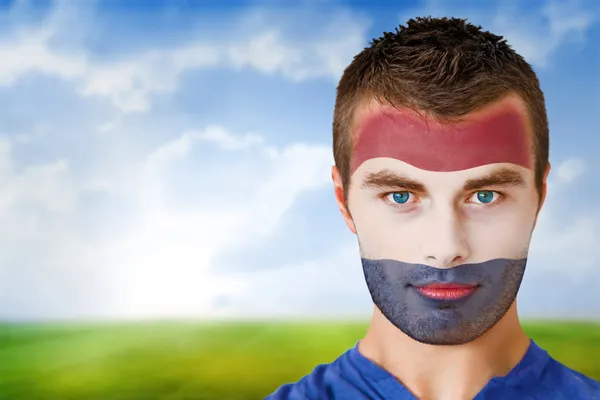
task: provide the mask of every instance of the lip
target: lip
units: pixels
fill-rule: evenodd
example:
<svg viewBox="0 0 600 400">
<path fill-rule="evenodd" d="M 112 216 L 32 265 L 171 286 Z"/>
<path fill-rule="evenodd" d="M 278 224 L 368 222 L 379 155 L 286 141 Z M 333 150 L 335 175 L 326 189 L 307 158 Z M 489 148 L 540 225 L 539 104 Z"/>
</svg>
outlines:
<svg viewBox="0 0 600 400">
<path fill-rule="evenodd" d="M 463 299 L 473 294 L 477 289 L 479 285 L 471 285 L 455 283 L 433 283 L 423 286 L 415 286 L 415 289 L 422 295 L 430 299 L 437 300 L 458 300 Z"/>
</svg>

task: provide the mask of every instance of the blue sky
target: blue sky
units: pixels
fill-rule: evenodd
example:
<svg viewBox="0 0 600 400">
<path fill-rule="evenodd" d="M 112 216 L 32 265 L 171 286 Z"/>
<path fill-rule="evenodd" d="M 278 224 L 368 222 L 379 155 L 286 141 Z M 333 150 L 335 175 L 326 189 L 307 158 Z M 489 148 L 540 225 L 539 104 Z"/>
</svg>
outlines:
<svg viewBox="0 0 600 400">
<path fill-rule="evenodd" d="M 372 39 L 415 16 L 430 15 L 464 17 L 507 38 L 510 44 L 534 65 L 546 96 L 551 128 L 551 175 L 548 199 L 536 231 L 519 303 L 522 314 L 537 317 L 599 317 L 600 233 L 599 123 L 600 101 L 600 5 L 592 1 L 569 1 L 455 2 L 445 1 L 379 2 L 303 1 L 294 5 L 281 1 L 192 2 L 182 1 L 1 1 L 0 13 L 0 317 L 4 319 L 182 317 L 294 317 L 367 316 L 372 308 L 361 270 L 356 240 L 346 229 L 334 201 L 331 183 L 331 122 L 337 81 L 346 65 Z"/>
</svg>

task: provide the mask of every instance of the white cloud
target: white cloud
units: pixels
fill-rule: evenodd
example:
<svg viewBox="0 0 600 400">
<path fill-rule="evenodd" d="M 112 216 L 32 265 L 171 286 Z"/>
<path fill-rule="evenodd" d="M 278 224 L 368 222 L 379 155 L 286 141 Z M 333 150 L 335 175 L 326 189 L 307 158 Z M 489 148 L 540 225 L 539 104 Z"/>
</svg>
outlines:
<svg viewBox="0 0 600 400">
<path fill-rule="evenodd" d="M 572 277 L 581 276 L 581 269 L 589 269 L 597 267 L 600 262 L 600 251 L 597 245 L 600 238 L 599 219 L 597 215 L 578 216 L 568 221 L 554 221 L 550 216 L 541 221 L 535 240 L 535 251 L 541 261 L 541 268 L 563 270 L 568 266 L 566 273 Z"/>
<path fill-rule="evenodd" d="M 218 50 L 207 45 L 193 44 L 178 49 L 158 51 L 154 51 L 144 54 L 138 54 L 127 60 L 88 67 L 81 79 L 80 92 L 83 96 L 95 96 L 108 98 L 114 106 L 124 112 L 140 112 L 147 111 L 150 107 L 150 95 L 155 94 L 172 92 L 178 88 L 181 74 L 186 71 L 204 67 L 216 67 L 219 62 L 219 54 Z"/>
<path fill-rule="evenodd" d="M 217 126 L 210 126 L 203 132 L 198 133 L 190 132 L 183 135 L 195 135 L 200 140 L 214 142 L 220 145 L 220 147 L 226 150 L 239 150 L 254 145 L 263 143 L 262 137 L 255 134 L 249 133 L 240 138 L 234 137 L 221 127 Z"/>
<path fill-rule="evenodd" d="M 581 41 L 595 19 L 591 12 L 580 9 L 577 2 L 572 1 L 559 3 L 554 1 L 548 1 L 538 12 L 543 18 L 543 22 L 537 22 L 537 18 L 532 15 L 520 15 L 516 12 L 509 13 L 500 11 L 493 19 L 491 29 L 501 32 L 512 46 L 529 62 L 539 67 L 546 67 L 554 54 L 560 47 L 572 41 Z"/>
<path fill-rule="evenodd" d="M 228 49 L 228 55 L 234 68 L 242 68 L 248 66 L 252 67 L 264 73 L 274 73 L 286 69 L 290 69 L 293 73 L 295 67 L 302 64 L 302 57 L 300 52 L 293 48 L 286 47 L 282 42 L 281 34 L 277 31 L 269 31 L 255 37 L 251 38 L 247 44 L 234 45 Z"/>
<path fill-rule="evenodd" d="M 427 0 L 424 6 L 403 14 L 401 18 L 403 24 L 409 18 L 417 16 L 452 16 L 460 18 L 468 18 L 471 23 L 482 25 L 484 29 L 503 36 L 513 48 L 535 67 L 547 67 L 555 54 L 560 48 L 568 43 L 579 42 L 583 41 L 586 33 L 595 20 L 595 16 L 591 10 L 583 9 L 579 1 L 568 1 L 564 2 L 548 1 L 542 6 L 531 9 L 524 9 L 522 4 L 518 4 L 511 2 L 502 2 L 490 12 L 466 6 L 450 7 L 445 3 L 438 0 Z"/>
<path fill-rule="evenodd" d="M 298 196 L 329 181 L 329 170 L 332 160 L 329 147 L 297 143 L 279 147 L 266 144 L 261 136 L 253 133 L 234 135 L 221 126 L 213 125 L 201 130 L 187 130 L 177 138 L 158 146 L 141 158 L 138 151 L 146 145 L 127 140 L 113 143 L 127 143 L 133 150 L 131 158 L 112 157 L 109 144 L 105 156 L 83 162 L 75 175 L 69 160 L 57 158 L 38 165 L 30 165 L 18 159 L 39 134 L 63 135 L 54 128 L 18 133 L 0 144 L 0 236 L 4 239 L 0 244 L 0 316 L 95 316 L 207 315 L 214 296 L 233 294 L 243 286 L 231 279 L 217 276 L 211 269 L 211 256 L 224 247 L 249 240 L 257 235 L 269 236 Z M 266 74 L 278 74 L 295 81 L 320 77 L 336 79 L 344 58 L 351 58 L 353 47 L 360 45 L 362 26 L 347 18 L 341 33 L 333 27 L 329 37 L 291 42 L 276 28 L 241 33 L 239 38 L 217 43 L 201 36 L 191 37 L 187 42 L 170 48 L 143 50 L 115 60 L 93 58 L 86 48 L 56 46 L 56 40 L 70 27 L 74 35 L 78 28 L 64 21 L 74 17 L 70 4 L 57 8 L 42 27 L 24 29 L 0 39 L 0 84 L 8 89 L 30 73 L 71 81 L 82 98 L 105 98 L 121 112 L 112 121 L 77 134 L 103 133 L 107 139 L 129 136 L 125 113 L 148 111 L 154 94 L 177 92 L 184 72 L 207 67 L 250 68 Z M 241 158 L 201 173 L 205 160 L 196 161 L 197 176 L 182 179 L 189 185 L 199 185 L 197 192 L 202 194 L 203 184 L 211 186 L 212 203 L 202 202 L 177 207 L 178 195 L 172 184 L 187 172 L 178 163 L 191 163 L 200 148 L 211 163 L 226 152 L 240 154 Z M 253 188 L 242 204 L 230 201 L 232 184 Z M 338 41 L 339 46 L 334 54 L 325 54 L 322 49 Z M 11 150 L 20 145 L 17 154 Z"/>
<path fill-rule="evenodd" d="M 159 190 L 152 193 L 150 180 L 159 180 L 159 186 L 172 175 L 163 176 L 155 169 L 136 190 L 143 190 L 140 223 L 133 226 L 123 242 L 123 248 L 127 250 L 127 273 L 130 277 L 131 303 L 131 313 L 135 315 L 145 312 L 185 313 L 195 302 L 202 301 L 205 309 L 192 308 L 191 313 L 209 313 L 212 300 L 216 295 L 232 295 L 241 287 L 241 283 L 230 278 L 215 276 L 211 270 L 211 257 L 225 246 L 230 246 L 245 240 L 251 240 L 256 234 L 269 235 L 298 196 L 305 192 L 319 187 L 326 183 L 331 162 L 329 151 L 320 146 L 297 144 L 281 149 L 264 145 L 261 137 L 255 134 L 235 136 L 219 126 L 211 126 L 201 132 L 185 133 L 179 138 L 162 146 L 145 160 L 155 162 L 159 157 L 163 163 L 185 156 L 192 147 L 201 145 L 218 146 L 224 151 L 237 152 L 246 150 L 255 155 L 257 164 L 265 164 L 247 178 L 255 189 L 254 193 L 248 193 L 242 205 L 238 204 L 232 207 L 206 208 L 201 203 L 185 210 L 170 208 L 164 198 L 167 194 Z M 243 160 L 219 171 L 221 197 L 225 203 L 231 194 L 231 186 L 227 183 L 237 177 L 239 170 L 245 168 Z M 155 297 L 160 292 L 169 297 Z"/>
<path fill-rule="evenodd" d="M 245 226 L 245 232 L 252 232 L 257 235 L 264 237 L 274 230 L 279 220 L 290 207 L 295 199 L 302 193 L 330 183 L 330 169 L 333 162 L 333 158 L 330 147 L 307 145 L 298 143 L 287 146 L 283 150 L 271 152 L 269 162 L 272 173 L 265 177 L 256 191 L 251 197 L 252 201 L 248 203 L 252 217 Z"/>
<path fill-rule="evenodd" d="M 23 32 L 16 37 L 0 42 L 0 57 L 3 61 L 0 64 L 0 86 L 6 86 L 13 85 L 19 78 L 29 73 L 35 72 L 50 75 L 54 75 L 66 79 L 71 79 L 79 77 L 85 72 L 86 66 L 86 62 L 83 57 L 75 55 L 65 56 L 55 52 L 49 48 L 47 42 L 49 38 L 47 32 L 42 29 Z"/>
<path fill-rule="evenodd" d="M 553 173 L 554 179 L 559 183 L 569 183 L 580 177 L 585 171 L 586 167 L 584 160 L 580 158 L 572 158 L 560 163 Z"/>
<path fill-rule="evenodd" d="M 11 217 L 13 213 L 21 207 L 39 207 L 46 211 L 58 213 L 66 212 L 76 200 L 76 191 L 69 179 L 69 172 L 68 163 L 64 160 L 60 159 L 50 163 L 38 165 L 30 165 L 16 172 L 12 154 L 12 146 L 10 141 L 6 140 L 0 142 L 0 216 L 7 218 Z"/>
<path fill-rule="evenodd" d="M 348 13 L 333 17 L 324 28 L 328 36 L 302 41 L 287 41 L 279 28 L 263 28 L 258 32 L 240 32 L 240 39 L 231 38 L 226 40 L 216 41 L 203 37 L 192 37 L 179 46 L 138 52 L 117 60 L 93 61 L 84 49 L 65 51 L 54 48 L 51 44 L 54 37 L 61 34 L 68 22 L 67 17 L 73 17 L 69 10 L 74 7 L 73 3 L 60 4 L 48 19 L 45 26 L 28 29 L 13 37 L 0 41 L 0 85 L 14 85 L 20 78 L 29 73 L 41 73 L 75 81 L 81 96 L 105 98 L 122 113 L 143 112 L 150 110 L 153 95 L 174 92 L 179 88 L 184 72 L 205 68 L 223 67 L 237 69 L 250 68 L 265 74 L 278 74 L 295 81 L 313 78 L 326 78 L 334 82 L 339 78 L 345 66 L 357 50 L 363 45 L 365 25 L 362 21 L 354 20 Z M 102 132 L 112 127 L 105 126 L 99 128 Z"/>
<path fill-rule="evenodd" d="M 320 259 L 300 264 L 291 263 L 276 269 L 237 274 L 236 280 L 244 283 L 238 293 L 225 297 L 223 304 L 217 306 L 222 315 L 250 317 L 305 317 L 312 318 L 351 317 L 368 315 L 372 310 L 372 305 L 364 279 L 357 244 L 347 242 L 334 248 L 332 252 Z"/>
<path fill-rule="evenodd" d="M 278 73 L 294 81 L 300 81 L 312 78 L 328 77 L 336 84 L 346 66 L 365 43 L 364 27 L 354 26 L 350 20 L 351 26 L 345 26 L 334 18 L 331 23 L 333 27 L 331 37 L 322 38 L 314 42 L 302 43 L 293 43 L 286 41 L 280 31 L 276 30 L 267 31 L 250 39 L 248 43 L 233 45 L 228 49 L 228 57 L 234 68 L 250 67 L 267 74 Z"/>
<path fill-rule="evenodd" d="M 572 279 L 576 279 L 590 272 L 600 264 L 600 249 L 597 245 L 600 240 L 600 216 L 595 209 L 566 209 L 570 204 L 556 203 L 567 193 L 577 190 L 574 186 L 585 171 L 585 160 L 578 158 L 571 158 L 563 161 L 554 166 L 549 178 L 547 199 L 539 219 L 532 243 L 532 256 L 541 270 L 559 270 Z"/>
<path fill-rule="evenodd" d="M 10 141 L 4 141 L 0 147 L 0 173 L 1 177 L 0 218 L 0 252 L 3 256 L 1 272 L 3 296 L 9 299 L 2 304 L 12 304 L 12 311 L 0 306 L 0 314 L 9 315 L 20 307 L 52 315 L 72 315 L 74 308 L 68 302 L 69 293 L 64 293 L 65 286 L 77 285 L 72 296 L 82 296 L 81 304 L 101 302 L 87 306 L 86 310 L 93 315 L 95 308 L 116 316 L 162 316 L 209 315 L 214 296 L 233 295 L 242 287 L 240 283 L 211 271 L 211 256 L 235 241 L 249 240 L 256 234 L 269 235 L 298 196 L 327 182 L 331 157 L 327 148 L 297 143 L 280 149 L 263 143 L 262 137 L 255 134 L 235 135 L 220 126 L 209 126 L 205 130 L 185 132 L 179 137 L 158 147 L 146 157 L 116 169 L 129 170 L 129 174 L 93 177 L 92 181 L 74 182 L 64 161 L 59 160 L 39 166 L 16 169 L 12 158 Z M 169 183 L 184 167 L 169 171 L 172 164 L 188 158 L 189 152 L 204 145 L 211 154 L 226 152 L 251 153 L 258 167 L 247 176 L 256 190 L 245 199 L 244 205 L 227 206 L 231 188 L 228 182 L 236 177 L 245 166 L 245 159 L 234 163 L 218 173 L 220 185 L 217 191 L 225 206 L 216 208 L 200 203 L 190 207 L 174 207 L 168 201 L 178 193 L 171 193 Z M 109 218 L 91 226 L 78 226 L 76 221 L 86 209 L 86 204 L 79 199 L 81 193 L 91 188 L 101 188 L 118 197 L 123 206 L 130 203 L 126 224 L 119 221 L 126 209 L 119 207 L 108 212 Z M 21 271 L 16 266 L 37 264 L 45 280 L 54 275 L 56 285 L 47 285 L 48 281 L 29 281 L 23 285 L 37 291 L 37 301 L 25 294 L 14 282 L 25 279 L 29 271 Z M 41 311 L 45 297 L 52 298 L 55 309 Z M 105 231 L 109 233 L 86 235 L 81 229 Z M 85 281 L 86 275 L 96 281 Z M 28 205 L 37 210 L 33 215 Z M 203 177 L 194 182 L 201 185 Z M 35 248 L 35 252 L 27 251 L 28 247 Z"/>
<path fill-rule="evenodd" d="M 59 159 L 36 165 L 18 165 L 13 149 L 14 143 L 4 139 L 0 148 L 0 314 L 4 317 L 22 317 L 38 310 L 37 316 L 50 316 L 58 308 L 67 308 L 72 315 L 77 315 L 81 312 L 93 312 L 94 302 L 101 301 L 102 295 L 95 291 L 95 283 L 75 286 L 73 281 L 86 282 L 80 274 L 92 263 L 102 260 L 102 254 L 97 252 L 99 243 L 86 243 L 82 239 L 86 232 L 72 230 L 76 217 L 75 208 L 78 202 L 78 191 L 68 163 Z M 97 271 L 102 274 L 101 263 Z M 87 279 L 93 279 L 94 274 L 90 274 Z"/>
</svg>

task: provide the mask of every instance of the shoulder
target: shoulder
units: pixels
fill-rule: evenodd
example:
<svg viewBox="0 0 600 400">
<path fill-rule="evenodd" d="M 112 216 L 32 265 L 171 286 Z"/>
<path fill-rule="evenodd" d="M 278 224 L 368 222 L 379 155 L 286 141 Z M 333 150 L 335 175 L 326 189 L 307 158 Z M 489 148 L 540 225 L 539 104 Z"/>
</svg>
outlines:
<svg viewBox="0 0 600 400">
<path fill-rule="evenodd" d="M 319 395 L 323 393 L 331 383 L 330 381 L 336 378 L 333 363 L 330 364 L 323 364 L 316 367 L 312 372 L 296 382 L 284 384 L 280 387 L 272 394 L 264 400 L 294 400 L 317 399 Z"/>
<path fill-rule="evenodd" d="M 593 379 L 564 365 L 551 357 L 542 378 L 543 384 L 550 392 L 563 395 L 562 398 L 570 400 L 600 400 L 600 382 Z"/>
<path fill-rule="evenodd" d="M 362 373 L 352 361 L 351 356 L 352 349 L 343 354 L 331 363 L 318 365 L 312 372 L 296 382 L 286 384 L 280 387 L 265 400 L 310 400 L 308 399 L 322 400 L 344 398 L 363 398 L 363 387 L 365 384 L 362 379 Z"/>
</svg>

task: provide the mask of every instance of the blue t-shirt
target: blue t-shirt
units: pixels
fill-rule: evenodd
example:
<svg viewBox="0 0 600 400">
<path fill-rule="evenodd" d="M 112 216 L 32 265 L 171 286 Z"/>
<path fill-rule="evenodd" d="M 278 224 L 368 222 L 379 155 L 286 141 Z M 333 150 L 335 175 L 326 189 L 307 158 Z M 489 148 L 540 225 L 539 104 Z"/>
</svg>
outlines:
<svg viewBox="0 0 600 400">
<path fill-rule="evenodd" d="M 264 400 L 360 400 L 364 399 L 417 400 L 414 396 L 392 375 L 359 353 L 357 345 L 348 350 L 332 363 L 317 366 L 312 373 L 295 383 L 284 385 Z M 552 358 L 532 340 L 526 354 L 516 367 L 504 377 L 494 377 L 473 400 L 519 399 L 532 400 L 600 400 L 600 383 L 585 376 L 565 366 Z"/>
</svg>

